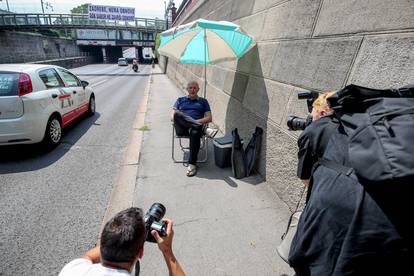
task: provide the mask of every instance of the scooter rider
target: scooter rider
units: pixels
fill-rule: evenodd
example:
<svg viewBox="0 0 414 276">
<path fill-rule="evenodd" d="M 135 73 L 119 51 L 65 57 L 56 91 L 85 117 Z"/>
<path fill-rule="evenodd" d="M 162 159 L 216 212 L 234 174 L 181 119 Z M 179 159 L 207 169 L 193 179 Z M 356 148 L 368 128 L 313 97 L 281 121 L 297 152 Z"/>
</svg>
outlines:
<svg viewBox="0 0 414 276">
<path fill-rule="evenodd" d="M 135 72 L 138 71 L 138 62 L 136 58 L 134 58 L 132 64 L 132 68 Z"/>
</svg>

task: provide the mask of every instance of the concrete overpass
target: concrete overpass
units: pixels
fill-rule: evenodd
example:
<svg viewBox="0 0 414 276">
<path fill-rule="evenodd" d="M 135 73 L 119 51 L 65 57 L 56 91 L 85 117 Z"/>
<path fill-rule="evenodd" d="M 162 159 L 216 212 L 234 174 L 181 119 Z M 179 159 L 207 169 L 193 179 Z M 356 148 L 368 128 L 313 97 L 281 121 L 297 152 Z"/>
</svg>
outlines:
<svg viewBox="0 0 414 276">
<path fill-rule="evenodd" d="M 96 53 L 97 48 L 102 49 L 102 62 L 115 62 L 120 57 L 122 57 L 122 47 L 135 47 L 135 56 L 139 59 L 140 63 L 144 63 L 147 61 L 143 56 L 143 49 L 148 48 L 155 49 L 155 44 L 156 32 L 150 31 L 117 30 L 103 29 L 76 29 L 75 31 L 76 43 L 82 50 Z"/>
<path fill-rule="evenodd" d="M 89 20 L 87 14 L 0 14 L 0 30 L 9 31 L 17 31 L 39 29 L 62 29 L 69 30 L 75 39 L 75 43 L 79 47 L 81 52 L 84 52 L 94 56 L 96 61 L 111 62 L 116 62 L 119 57 L 122 57 L 122 47 L 135 47 L 135 55 L 142 64 L 147 61 L 143 56 L 143 49 L 147 47 L 154 50 L 156 33 L 164 31 L 167 28 L 166 21 L 157 19 L 137 18 L 133 21 Z M 0 38 L 4 35 L 0 31 Z"/>
<path fill-rule="evenodd" d="M 134 31 L 157 32 L 161 32 L 167 29 L 166 20 L 143 18 L 135 18 L 134 22 L 123 21 L 101 20 L 92 20 L 88 19 L 88 14 L 28 14 L 0 14 L 0 29 L 13 30 L 17 30 L 37 28 L 43 28 L 48 29 L 52 28 L 69 29 L 88 29 L 92 28 L 97 29 L 128 30 Z"/>
</svg>

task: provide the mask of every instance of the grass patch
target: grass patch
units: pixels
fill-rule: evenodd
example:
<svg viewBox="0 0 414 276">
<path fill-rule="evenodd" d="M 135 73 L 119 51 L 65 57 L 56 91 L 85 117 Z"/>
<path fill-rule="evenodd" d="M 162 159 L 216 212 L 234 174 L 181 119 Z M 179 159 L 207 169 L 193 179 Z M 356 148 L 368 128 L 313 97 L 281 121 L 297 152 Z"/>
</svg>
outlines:
<svg viewBox="0 0 414 276">
<path fill-rule="evenodd" d="M 143 126 L 138 129 L 140 131 L 144 131 L 142 132 L 146 131 L 150 131 L 150 130 L 149 126 L 145 125 Z"/>
</svg>

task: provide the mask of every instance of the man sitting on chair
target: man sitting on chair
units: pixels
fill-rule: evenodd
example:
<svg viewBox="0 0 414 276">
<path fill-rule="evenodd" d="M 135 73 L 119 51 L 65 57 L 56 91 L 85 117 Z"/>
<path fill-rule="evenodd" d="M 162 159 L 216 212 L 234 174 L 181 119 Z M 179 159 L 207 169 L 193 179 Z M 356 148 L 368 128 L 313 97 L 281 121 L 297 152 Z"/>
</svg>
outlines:
<svg viewBox="0 0 414 276">
<path fill-rule="evenodd" d="M 208 128 L 207 124 L 212 121 L 212 116 L 210 107 L 207 99 L 198 96 L 199 87 L 197 81 L 190 81 L 187 85 L 188 96 L 179 97 L 176 101 L 173 107 L 172 119 L 174 123 L 175 131 L 178 136 L 189 136 L 190 142 L 190 156 L 188 162 L 189 163 L 187 172 L 187 176 L 194 176 L 197 171 L 196 163 L 198 154 L 200 147 L 200 140 L 203 134 L 210 138 L 214 138 L 218 131 L 217 129 Z"/>
</svg>

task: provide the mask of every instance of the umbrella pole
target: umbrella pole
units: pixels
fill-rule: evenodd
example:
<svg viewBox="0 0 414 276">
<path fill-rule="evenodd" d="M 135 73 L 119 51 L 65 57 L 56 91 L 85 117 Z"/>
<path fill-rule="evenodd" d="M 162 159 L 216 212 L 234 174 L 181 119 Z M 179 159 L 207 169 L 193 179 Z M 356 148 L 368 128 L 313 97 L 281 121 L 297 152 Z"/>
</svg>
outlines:
<svg viewBox="0 0 414 276">
<path fill-rule="evenodd" d="M 206 74 L 207 62 L 206 58 L 207 44 L 206 33 L 206 29 L 204 29 L 204 79 L 205 77 L 204 86 L 204 98 L 206 98 L 207 81 Z"/>
</svg>

